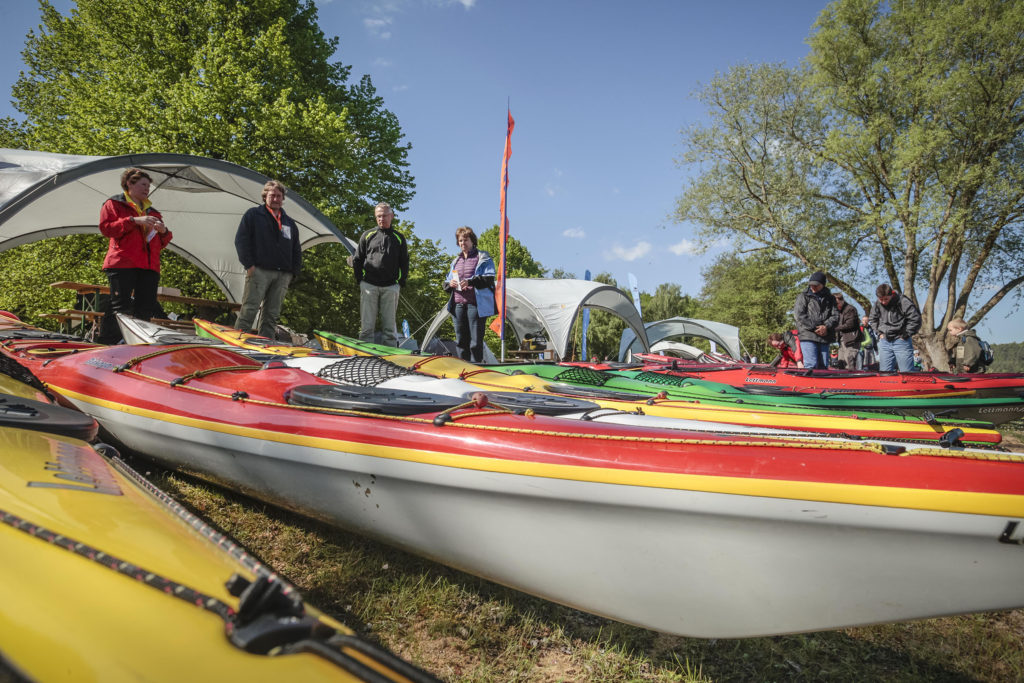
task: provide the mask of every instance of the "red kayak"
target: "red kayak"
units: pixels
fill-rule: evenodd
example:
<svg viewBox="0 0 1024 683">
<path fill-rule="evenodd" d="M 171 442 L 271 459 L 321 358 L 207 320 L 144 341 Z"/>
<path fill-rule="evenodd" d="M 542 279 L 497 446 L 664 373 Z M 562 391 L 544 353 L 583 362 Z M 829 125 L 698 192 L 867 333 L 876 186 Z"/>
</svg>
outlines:
<svg viewBox="0 0 1024 683">
<path fill-rule="evenodd" d="M 1011 373 L 957 374 L 933 372 L 916 372 L 908 373 L 821 369 L 781 368 L 765 365 L 741 364 L 704 364 L 652 354 L 635 354 L 638 363 L 572 363 L 595 369 L 627 372 L 640 370 L 713 381 L 750 390 L 762 388 L 810 393 L 862 394 L 883 397 L 913 396 L 919 394 L 941 395 L 946 393 L 981 398 L 1024 397 L 1024 374 Z"/>
</svg>

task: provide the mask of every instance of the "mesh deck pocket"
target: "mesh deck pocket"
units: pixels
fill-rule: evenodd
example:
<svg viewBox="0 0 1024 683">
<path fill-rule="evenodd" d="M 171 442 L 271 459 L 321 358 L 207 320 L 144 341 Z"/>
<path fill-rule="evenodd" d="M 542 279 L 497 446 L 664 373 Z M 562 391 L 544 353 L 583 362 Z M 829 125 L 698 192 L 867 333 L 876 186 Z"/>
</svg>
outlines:
<svg viewBox="0 0 1024 683">
<path fill-rule="evenodd" d="M 373 356 L 353 356 L 338 361 L 319 370 L 316 376 L 338 384 L 352 385 L 366 387 L 374 387 L 389 379 L 415 373 L 414 371 L 400 366 L 381 358 Z"/>
</svg>

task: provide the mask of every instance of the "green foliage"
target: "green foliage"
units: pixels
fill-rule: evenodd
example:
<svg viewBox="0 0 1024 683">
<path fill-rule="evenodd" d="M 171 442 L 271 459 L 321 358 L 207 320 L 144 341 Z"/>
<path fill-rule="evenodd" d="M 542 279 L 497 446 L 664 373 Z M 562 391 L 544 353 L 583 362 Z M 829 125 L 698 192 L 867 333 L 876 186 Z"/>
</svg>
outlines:
<svg viewBox="0 0 1024 683">
<path fill-rule="evenodd" d="M 768 334 L 786 329 L 792 325 L 792 311 L 796 296 L 803 287 L 803 282 L 794 286 L 793 281 L 799 281 L 799 275 L 791 265 L 778 256 L 764 249 L 751 255 L 744 255 L 734 252 L 722 255 L 710 266 L 703 271 L 704 283 L 700 299 L 700 309 L 696 317 L 734 325 L 740 329 L 741 342 L 750 354 L 762 360 L 769 360 L 777 354 L 767 342 Z"/>
<path fill-rule="evenodd" d="M 704 240 L 727 238 L 742 248 L 751 244 L 772 250 L 809 271 L 824 270 L 864 308 L 878 282 L 889 282 L 916 300 L 923 312 L 925 340 L 941 337 L 946 321 L 959 315 L 975 326 L 1005 296 L 1020 296 L 1024 274 L 1024 98 L 1024 55 L 1018 45 L 1024 26 L 1024 2 L 993 0 L 883 2 L 879 0 L 837 0 L 823 11 L 809 40 L 811 51 L 804 65 L 793 70 L 776 65 L 737 66 L 711 82 L 700 95 L 709 108 L 712 124 L 693 128 L 686 134 L 684 162 L 701 168 L 678 202 L 677 217 L 703 225 Z"/>
<path fill-rule="evenodd" d="M 1005 372 L 1024 373 L 1024 343 L 1020 342 L 1015 343 L 995 344 L 992 345 L 993 357 L 993 363 L 987 369 L 988 372 Z"/>
<path fill-rule="evenodd" d="M 533 258 L 529 250 L 520 241 L 510 234 L 507 239 L 505 259 L 506 267 L 506 276 L 510 278 L 539 278 L 545 276 L 546 270 L 540 263 Z M 494 260 L 496 267 L 499 267 L 499 227 L 495 225 L 478 235 L 478 248 L 489 252 Z"/>
<path fill-rule="evenodd" d="M 395 116 L 385 109 L 368 76 L 348 86 L 349 67 L 330 61 L 339 43 L 319 30 L 315 5 L 309 0 L 211 0 L 199 4 L 190 0 L 79 0 L 68 17 L 62 15 L 46 0 L 40 0 L 42 30 L 29 33 L 23 55 L 26 68 L 12 90 L 14 105 L 24 116 L 24 121 L 0 120 L 0 145 L 63 153 L 109 155 L 142 152 L 186 153 L 230 161 L 280 179 L 324 213 L 351 238 L 372 221 L 373 205 L 384 200 L 400 211 L 412 197 L 414 185 L 408 170 L 408 149 Z M 319 320 L 343 326 L 353 314 L 340 312 L 350 305 L 330 272 L 345 270 L 343 252 L 326 248 L 306 258 L 312 270 L 296 285 L 314 300 L 299 302 L 291 296 L 282 319 L 293 325 Z M 169 265 L 161 283 L 186 290 L 198 277 L 186 266 Z M 28 291 L 19 305 L 38 311 L 50 305 Z M 37 260 L 58 264 L 44 248 Z M 84 281 L 103 281 L 94 273 L 77 278 Z M 5 282 L 4 297 L 14 298 Z"/>
</svg>

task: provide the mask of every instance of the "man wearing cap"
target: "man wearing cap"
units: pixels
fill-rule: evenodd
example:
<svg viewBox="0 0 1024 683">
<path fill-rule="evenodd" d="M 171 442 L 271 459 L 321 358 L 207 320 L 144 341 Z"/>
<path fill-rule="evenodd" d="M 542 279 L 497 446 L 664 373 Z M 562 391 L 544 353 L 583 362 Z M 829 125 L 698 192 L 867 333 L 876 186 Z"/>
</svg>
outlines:
<svg viewBox="0 0 1024 683">
<path fill-rule="evenodd" d="M 829 361 L 829 347 L 834 337 L 835 329 L 839 321 L 839 315 L 834 297 L 825 285 L 826 279 L 824 273 L 819 271 L 812 274 L 808 281 L 808 288 L 798 295 L 793 311 L 800 342 L 805 368 L 827 368 Z"/>
<path fill-rule="evenodd" d="M 919 309 L 909 297 L 896 291 L 886 282 L 878 286 L 876 290 L 877 301 L 873 304 L 869 322 L 878 335 L 878 345 L 879 367 L 880 371 L 892 371 L 898 368 L 900 372 L 914 372 L 914 349 L 911 337 L 918 332 L 921 326 L 921 315 Z"/>
</svg>

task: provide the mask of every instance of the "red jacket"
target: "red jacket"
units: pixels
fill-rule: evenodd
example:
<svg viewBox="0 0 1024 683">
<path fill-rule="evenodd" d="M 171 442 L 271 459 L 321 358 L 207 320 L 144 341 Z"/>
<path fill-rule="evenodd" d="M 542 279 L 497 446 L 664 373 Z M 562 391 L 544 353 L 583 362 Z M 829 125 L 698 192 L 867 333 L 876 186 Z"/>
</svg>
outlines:
<svg viewBox="0 0 1024 683">
<path fill-rule="evenodd" d="M 802 351 L 796 329 L 783 333 L 784 339 L 784 345 L 780 351 L 781 359 L 778 365 L 781 368 L 798 367 L 798 363 L 803 361 Z"/>
<path fill-rule="evenodd" d="M 101 233 L 110 238 L 108 250 L 102 268 L 136 268 L 160 271 L 160 251 L 172 240 L 172 234 L 169 229 L 163 234 L 155 233 L 149 241 L 144 238 L 149 228 L 136 225 L 132 218 L 138 215 L 133 207 L 129 205 L 122 194 L 109 198 L 101 207 L 99 226 Z M 151 206 L 146 210 L 146 214 L 162 218 L 161 214 Z"/>
</svg>

